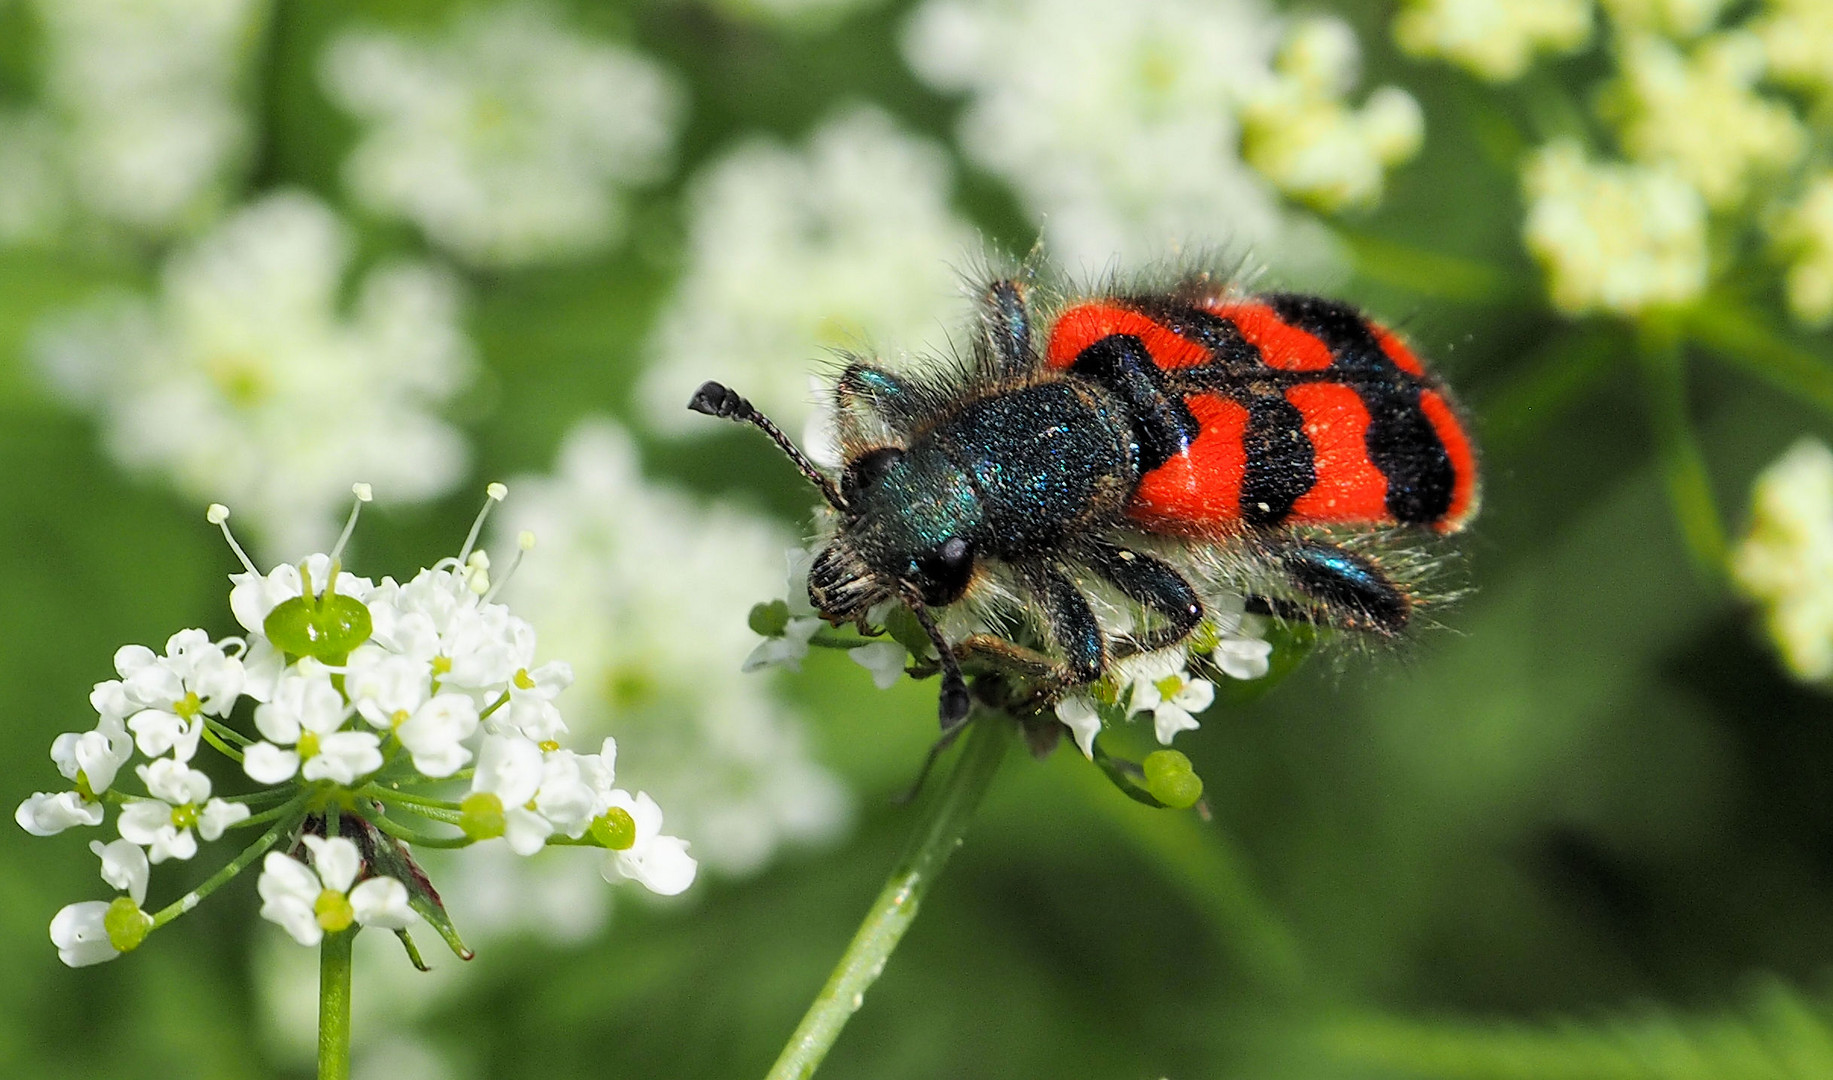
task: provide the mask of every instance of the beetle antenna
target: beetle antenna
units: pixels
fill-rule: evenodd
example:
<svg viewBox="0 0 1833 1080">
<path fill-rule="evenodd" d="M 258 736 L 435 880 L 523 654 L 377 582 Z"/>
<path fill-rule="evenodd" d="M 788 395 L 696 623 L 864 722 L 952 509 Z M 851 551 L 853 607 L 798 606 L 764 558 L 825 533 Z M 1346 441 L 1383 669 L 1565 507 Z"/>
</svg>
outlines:
<svg viewBox="0 0 1833 1080">
<path fill-rule="evenodd" d="M 905 600 L 913 614 L 937 650 L 942 673 L 942 684 L 938 707 L 941 726 L 945 732 L 951 733 L 964 724 L 971 708 L 972 701 L 952 646 L 946 640 L 922 601 L 913 594 L 906 594 Z"/>
<path fill-rule="evenodd" d="M 825 474 L 772 422 L 754 407 L 748 400 L 716 381 L 708 381 L 699 388 L 687 405 L 690 410 L 719 418 L 724 418 L 755 425 L 773 440 L 803 475 L 820 489 L 825 500 L 835 509 L 846 512 L 849 508 L 831 479 Z"/>
</svg>

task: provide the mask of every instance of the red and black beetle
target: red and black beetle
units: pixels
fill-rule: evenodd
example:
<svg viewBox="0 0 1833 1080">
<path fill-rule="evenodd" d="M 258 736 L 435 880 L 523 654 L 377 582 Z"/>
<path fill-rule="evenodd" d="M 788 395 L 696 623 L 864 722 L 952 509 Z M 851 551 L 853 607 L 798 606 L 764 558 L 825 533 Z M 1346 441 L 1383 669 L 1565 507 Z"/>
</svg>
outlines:
<svg viewBox="0 0 1833 1080">
<path fill-rule="evenodd" d="M 862 620 L 867 609 L 892 597 L 908 604 L 938 647 L 944 678 L 939 712 L 946 728 L 966 717 L 971 701 L 955 655 L 969 643 L 947 643 L 928 611 L 958 601 L 990 566 L 1003 567 L 1033 603 L 1055 651 L 1047 678 L 1062 689 L 1097 681 L 1114 657 L 1171 646 L 1200 625 L 1206 605 L 1177 557 L 1180 551 L 1220 553 L 1252 610 L 1345 629 L 1395 636 L 1413 615 L 1412 592 L 1343 538 L 1395 531 L 1455 533 L 1479 505 L 1475 451 L 1446 389 L 1395 335 L 1344 303 L 1298 294 L 1239 295 L 1199 274 L 1168 290 L 1081 298 L 1040 319 L 1022 281 L 996 280 L 982 294 L 971 362 L 944 373 L 896 374 L 862 362 L 845 367 L 833 392 L 844 467 L 837 486 L 744 399 L 716 382 L 702 386 L 689 408 L 754 424 L 768 432 L 839 513 L 839 529 L 815 559 L 808 590 L 815 608 L 835 623 Z M 1116 641 L 1103 631 L 1078 579 L 1099 577 L 1152 617 L 1130 636 Z"/>
</svg>

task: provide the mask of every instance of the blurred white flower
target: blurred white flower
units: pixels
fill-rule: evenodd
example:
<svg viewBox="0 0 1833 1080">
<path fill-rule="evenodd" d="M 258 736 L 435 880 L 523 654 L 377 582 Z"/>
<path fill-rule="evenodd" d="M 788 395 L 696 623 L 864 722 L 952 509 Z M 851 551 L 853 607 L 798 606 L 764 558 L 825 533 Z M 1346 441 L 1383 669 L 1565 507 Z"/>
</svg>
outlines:
<svg viewBox="0 0 1833 1080">
<path fill-rule="evenodd" d="M 69 177 L 69 194 L 87 211 L 140 230 L 162 234 L 196 225 L 221 206 L 229 177 L 248 149 L 251 124 L 240 99 L 243 81 L 270 10 L 265 0 L 39 0 L 36 7 L 43 33 L 44 108 L 59 132 L 58 156 Z"/>
<path fill-rule="evenodd" d="M 1618 123 L 1620 141 L 1628 157 L 1644 163 L 1669 166 L 1717 209 L 1735 204 L 1745 196 L 1752 174 L 1777 171 L 1793 162 L 1805 148 L 1806 133 L 1787 104 L 1759 95 L 1754 87 L 1765 71 L 1762 45 L 1752 33 L 1732 32 L 1707 37 L 1686 53 L 1667 41 L 1649 34 L 1632 37 L 1619 46 L 1619 75 L 1604 91 L 1603 110 Z"/>
<path fill-rule="evenodd" d="M 660 68 L 631 50 L 587 38 L 571 30 L 546 6 L 512 3 L 472 9 L 460 15 L 440 39 L 423 41 L 381 31 L 345 31 L 325 51 L 321 80 L 329 96 L 368 125 L 345 168 L 346 181 L 357 200 L 376 212 L 401 216 L 421 227 L 432 241 L 475 265 L 512 266 L 589 251 L 614 241 L 623 230 L 623 211 L 616 189 L 662 176 L 683 110 L 680 92 Z"/>
<path fill-rule="evenodd" d="M 1833 93 L 1833 5 L 1821 0 L 1766 0 L 1763 14 L 1751 23 L 1751 30 L 1758 35 L 1763 45 L 1769 76 L 1779 82 L 1824 94 Z"/>
<path fill-rule="evenodd" d="M 1284 215 L 1276 192 L 1239 157 L 1239 110 L 1267 79 L 1279 29 L 1267 6 L 1254 0 L 929 0 L 917 9 L 904 36 L 904 54 L 917 75 L 940 91 L 965 93 L 970 101 L 958 137 L 967 158 L 1011 184 L 1040 225 L 1057 261 L 1090 274 L 1114 265 L 1163 260 L 1169 252 L 1253 248 L 1255 255 L 1290 268 L 1318 265 L 1334 257 L 1327 238 L 1314 223 Z"/>
<path fill-rule="evenodd" d="M 1775 245 L 1791 259 L 1786 278 L 1787 297 L 1791 311 L 1797 319 L 1810 326 L 1823 327 L 1833 320 L 1833 172 L 1822 172 L 1810 180 L 1798 201 L 1781 216 L 1771 233 Z"/>
<path fill-rule="evenodd" d="M 909 654 L 904 645 L 894 641 L 879 641 L 847 651 L 848 658 L 871 673 L 875 686 L 880 689 L 888 689 L 905 675 Z"/>
<path fill-rule="evenodd" d="M 1384 86 L 1372 92 L 1360 110 L 1349 108 L 1344 99 L 1356 81 L 1360 53 L 1352 28 L 1337 17 L 1314 16 L 1296 22 L 1278 52 L 1274 77 L 1250 93 L 1242 113 L 1244 158 L 1288 195 L 1328 211 L 1371 204 L 1381 197 L 1385 170 L 1412 158 L 1424 139 L 1424 117 L 1414 97 L 1398 87 Z"/>
<path fill-rule="evenodd" d="M 394 500 L 408 502 L 445 493 L 467 468 L 464 438 L 432 412 L 469 382 L 472 352 L 458 324 L 458 302 L 453 283 L 427 266 L 395 265 L 374 270 L 362 281 L 347 314 L 341 302 L 352 239 L 333 213 L 309 195 L 283 192 L 246 207 L 166 265 L 157 301 L 126 301 L 78 313 L 42 330 L 34 344 L 38 361 L 61 391 L 98 414 L 109 451 L 128 468 L 164 474 L 191 497 L 234 499 L 270 545 L 287 551 L 312 550 L 328 538 L 354 475 L 369 477 Z"/>
<path fill-rule="evenodd" d="M 1590 38 L 1593 20 L 1593 0 L 1409 0 L 1393 22 L 1394 39 L 1404 51 L 1417 57 L 1440 57 L 1492 82 L 1507 82 L 1522 75 L 1538 52 L 1565 53 L 1583 46 Z"/>
<path fill-rule="evenodd" d="M 1571 315 L 1603 310 L 1631 315 L 1647 307 L 1690 302 L 1704 289 L 1707 268 L 1705 204 L 1698 191 L 1669 169 L 1655 166 L 1590 163 L 1576 144 L 1562 141 L 1543 147 L 1526 166 L 1523 183 L 1530 203 L 1523 233 L 1527 247 L 1546 268 L 1553 304 Z"/>
<path fill-rule="evenodd" d="M 1713 26 L 1730 0 L 1602 0 L 1602 6 L 1616 25 L 1620 35 L 1645 31 L 1686 38 L 1701 34 Z"/>
<path fill-rule="evenodd" d="M 569 692 L 568 724 L 576 734 L 591 736 L 613 731 L 629 765 L 619 762 L 620 782 L 652 793 L 668 807 L 672 831 L 692 841 L 694 854 L 714 872 L 731 875 L 754 871 L 784 844 L 827 841 L 846 827 L 850 800 L 840 784 L 808 755 L 799 720 L 774 701 L 766 685 L 739 673 L 740 662 L 756 641 L 745 620 L 752 604 L 780 589 L 786 536 L 768 522 L 725 506 L 706 507 L 644 479 L 627 435 L 607 421 L 588 421 L 565 438 L 554 475 L 517 481 L 518 497 L 497 522 L 499 536 L 530 529 L 540 538 L 539 557 L 528 561 L 504 590 L 520 611 L 542 626 L 542 644 L 568 657 L 577 682 Z M 554 886 L 546 869 L 523 877 L 529 888 Z M 602 904 L 602 891 L 578 893 Z"/>
<path fill-rule="evenodd" d="M 407 928 L 418 918 L 409 906 L 406 887 L 393 877 L 375 876 L 356 881 L 363 864 L 356 845 L 346 839 L 307 835 L 301 838 L 311 857 L 310 865 L 276 850 L 266 854 L 257 890 L 263 901 L 260 916 L 278 924 L 302 945 L 317 946 L 326 932 L 339 932 L 355 924 L 395 929 Z"/>
<path fill-rule="evenodd" d="M 708 167 L 690 185 L 687 267 L 650 340 L 650 365 L 641 390 L 650 416 L 662 430 L 695 435 L 724 430 L 685 409 L 694 388 L 713 377 L 738 389 L 786 429 L 795 432 L 814 412 L 815 396 L 807 383 L 811 368 L 832 363 L 831 350 L 869 351 L 875 343 L 894 343 L 901 348 L 943 340 L 943 328 L 960 301 L 957 267 L 980 248 L 973 229 L 948 206 L 952 175 L 943 149 L 904 133 L 877 109 L 858 107 L 832 118 L 813 133 L 802 151 L 759 138 L 741 145 Z"/>
<path fill-rule="evenodd" d="M 1823 681 L 1833 677 L 1833 451 L 1816 439 L 1802 439 L 1761 474 L 1754 485 L 1749 528 L 1731 558 L 1734 581 L 1742 592 L 1763 606 L 1766 628 L 1788 671 L 1803 681 Z"/>
</svg>

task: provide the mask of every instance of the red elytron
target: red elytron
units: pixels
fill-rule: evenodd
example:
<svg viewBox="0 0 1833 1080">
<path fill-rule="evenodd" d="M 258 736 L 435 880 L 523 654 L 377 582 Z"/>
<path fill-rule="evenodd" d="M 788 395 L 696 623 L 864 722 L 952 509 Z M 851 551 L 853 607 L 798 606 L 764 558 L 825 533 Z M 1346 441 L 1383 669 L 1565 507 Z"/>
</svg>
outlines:
<svg viewBox="0 0 1833 1080">
<path fill-rule="evenodd" d="M 1304 524 L 1326 526 L 1424 525 L 1444 534 L 1460 530 L 1476 510 L 1477 480 L 1473 447 L 1438 381 L 1395 334 L 1346 305 L 1314 297 L 1284 294 L 1247 299 L 1104 299 L 1073 305 L 1059 316 L 1050 330 L 1044 361 L 1049 368 L 1074 371 L 1084 356 L 1116 335 L 1137 340 L 1164 377 L 1163 392 L 1190 413 L 1196 436 L 1139 479 L 1128 514 L 1147 531 L 1205 533 L 1252 525 Z"/>
</svg>

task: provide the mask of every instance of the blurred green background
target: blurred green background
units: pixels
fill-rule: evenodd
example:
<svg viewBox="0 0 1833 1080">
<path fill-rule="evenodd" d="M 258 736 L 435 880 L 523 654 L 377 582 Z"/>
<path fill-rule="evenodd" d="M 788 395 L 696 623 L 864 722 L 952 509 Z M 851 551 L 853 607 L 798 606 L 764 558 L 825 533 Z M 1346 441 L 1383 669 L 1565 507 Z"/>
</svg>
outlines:
<svg viewBox="0 0 1833 1080">
<path fill-rule="evenodd" d="M 1392 172 L 1380 205 L 1329 216 L 1336 271 L 1292 270 L 1403 327 L 1461 393 L 1484 451 L 1485 509 L 1462 545 L 1473 590 L 1400 651 L 1326 653 L 1257 703 L 1214 709 L 1178 743 L 1205 777 L 1212 819 L 1132 805 L 1072 750 L 1009 762 L 959 856 L 821 1073 L 825 1077 L 1560 1077 L 1833 1076 L 1833 1025 L 1824 976 L 1833 948 L 1833 733 L 1824 692 L 1790 682 L 1729 588 L 1688 554 L 1674 505 L 1697 511 L 1700 473 L 1735 526 L 1755 472 L 1803 433 L 1824 433 L 1833 349 L 1786 316 L 1774 272 L 1733 242 L 1716 265 L 1770 353 L 1686 346 L 1692 452 L 1651 404 L 1633 319 L 1557 315 L 1521 242 L 1520 156 L 1543 137 L 1548 94 L 1578 105 L 1612 63 L 1604 45 L 1547 63 L 1522 90 L 1394 52 L 1389 4 L 1334 4 L 1362 44 L 1365 86 L 1396 83 L 1415 95 L 1426 117 L 1423 150 Z M 766 7 L 654 1 L 555 8 L 574 33 L 629 46 L 667 69 L 681 92 L 682 125 L 665 167 L 628 193 L 626 235 L 597 250 L 507 267 L 445 260 L 462 281 L 481 374 L 442 409 L 473 447 L 465 482 L 420 506 L 376 505 L 356 544 L 368 572 L 402 574 L 453 548 L 485 480 L 550 470 L 561 439 L 585 415 L 611 414 L 637 432 L 646 475 L 803 527 L 809 492 L 753 434 L 724 429 L 686 440 L 659 433 L 638 390 L 653 324 L 687 269 L 691 179 L 739 140 L 760 132 L 797 142 L 845 102 L 868 101 L 954 156 L 953 210 L 997 250 L 1030 251 L 1040 222 L 1022 192 L 954 143 L 966 100 L 914 76 L 899 43 L 916 4 L 860 4 L 825 17 L 775 18 Z M 280 2 L 254 16 L 230 86 L 251 134 L 217 201 L 162 229 L 77 224 L 0 248 L 0 665 L 10 800 L 54 783 L 44 752 L 56 733 L 91 725 L 86 695 L 122 642 L 157 643 L 183 625 L 230 631 L 223 575 L 235 568 L 195 499 L 154 475 L 129 475 L 103 448 L 100 421 L 50 390 L 30 345 L 46 320 L 111 288 L 154 293 L 163 260 L 236 206 L 282 188 L 316 193 L 355 228 L 359 265 L 439 251 L 416 227 L 355 205 L 339 171 L 363 126 L 327 99 L 319 71 L 326 44 L 351 25 L 436 35 L 457 8 L 421 2 Z M 865 672 L 828 653 L 780 688 L 807 719 L 811 752 L 855 794 L 853 827 L 834 842 L 786 847 L 754 874 L 706 875 L 681 903 L 620 899 L 605 931 L 573 946 L 516 934 L 488 939 L 465 971 L 442 956 L 415 994 L 358 976 L 359 1074 L 405 1077 L 761 1076 L 826 974 L 903 842 L 913 811 L 892 806 L 934 733 L 932 686 L 869 691 Z M 79 971 L 60 966 L 44 928 L 60 905 L 98 893 L 84 833 L 40 841 L 8 828 L 0 845 L 0 1075 L 21 1077 L 310 1076 L 272 988 L 290 945 L 257 920 L 253 878 L 237 882 L 122 961 Z M 40 6 L 0 0 L 0 106 L 28 108 L 45 97 L 51 64 Z M 156 871 L 168 890 L 215 862 Z"/>
</svg>

